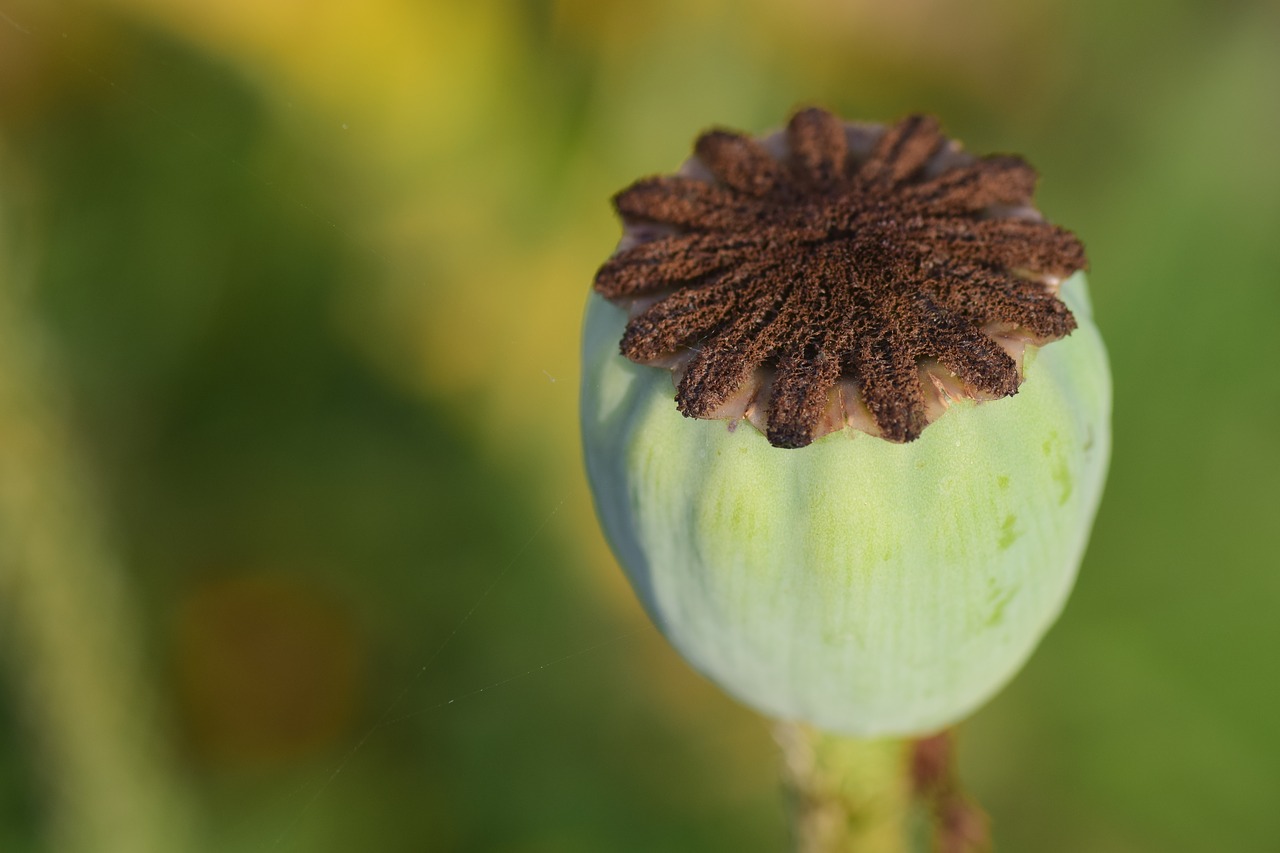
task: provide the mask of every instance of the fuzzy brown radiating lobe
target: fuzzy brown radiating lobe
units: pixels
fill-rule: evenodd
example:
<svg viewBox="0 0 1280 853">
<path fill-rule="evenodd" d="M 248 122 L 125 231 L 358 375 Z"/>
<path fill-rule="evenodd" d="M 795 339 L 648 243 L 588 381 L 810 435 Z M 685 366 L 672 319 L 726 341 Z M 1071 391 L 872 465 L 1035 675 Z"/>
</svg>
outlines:
<svg viewBox="0 0 1280 853">
<path fill-rule="evenodd" d="M 733 189 L 752 196 L 764 196 L 774 188 L 781 170 L 778 163 L 754 140 L 728 131 L 711 131 L 701 136 L 696 143 L 695 152 L 699 158 L 712 172 L 719 181 Z"/>
<path fill-rule="evenodd" d="M 858 171 L 859 181 L 868 184 L 897 185 L 922 168 L 942 144 L 943 140 L 936 119 L 928 116 L 910 116 L 889 129 L 876 146 L 871 155 Z"/>
<path fill-rule="evenodd" d="M 683 175 L 642 179 L 615 196 L 614 205 L 627 224 L 661 226 L 648 241 L 621 250 L 598 270 L 594 287 L 604 296 L 627 304 L 645 297 L 647 307 L 634 311 L 620 344 L 624 356 L 647 363 L 681 352 L 686 354 L 676 393 L 677 408 L 688 417 L 711 417 L 763 367 L 773 371 L 766 416 L 768 440 L 779 447 L 801 447 L 813 441 L 841 377 L 851 380 L 883 437 L 899 442 L 918 438 L 928 422 L 919 366 L 922 361 L 940 364 L 976 393 L 989 398 L 1014 394 L 1021 380 L 1016 363 L 984 328 L 1016 329 L 1040 344 L 1064 336 L 1076 327 L 1070 311 L 1038 277 L 1062 278 L 1086 266 L 1083 247 L 1072 233 L 1040 220 L 1030 207 L 1038 175 L 1019 157 L 952 158 L 961 164 L 939 171 L 950 150 L 935 118 L 912 115 L 882 132 L 865 158 L 852 153 L 847 126 L 826 110 L 808 109 L 795 113 L 785 129 L 786 156 L 778 159 L 756 138 L 716 129 L 699 137 L 694 153 L 713 182 Z"/>
<path fill-rule="evenodd" d="M 1007 156 L 987 157 L 970 166 L 953 168 L 944 175 L 923 186 L 911 187 L 906 193 L 932 215 L 943 215 L 957 211 L 974 212 L 995 204 L 1023 205 L 1030 204 L 1038 177 L 1034 169 L 1020 158 Z"/>
<path fill-rule="evenodd" d="M 763 240 L 747 237 L 737 241 L 728 241 L 718 235 L 690 234 L 642 244 L 620 253 L 605 263 L 597 274 L 595 288 L 608 298 L 619 298 L 650 292 L 657 288 L 678 286 L 722 269 L 746 264 L 760 251 Z"/>
<path fill-rule="evenodd" d="M 801 183 L 807 183 L 820 192 L 837 184 L 843 178 L 847 153 L 847 146 L 843 123 L 830 113 L 817 109 L 807 109 L 796 114 L 789 123 L 787 130 L 787 139 L 790 149 L 793 170 Z"/>
</svg>

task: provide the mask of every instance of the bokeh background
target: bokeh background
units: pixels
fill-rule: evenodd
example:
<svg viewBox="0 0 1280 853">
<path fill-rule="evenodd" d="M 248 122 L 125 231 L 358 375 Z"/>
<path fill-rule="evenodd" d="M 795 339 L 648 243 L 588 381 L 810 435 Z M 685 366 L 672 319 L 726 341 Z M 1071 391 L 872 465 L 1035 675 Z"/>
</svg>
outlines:
<svg viewBox="0 0 1280 853">
<path fill-rule="evenodd" d="M 635 177 L 676 167 L 699 130 L 713 123 L 764 131 L 807 102 L 873 121 L 932 110 L 974 151 L 1018 150 L 1042 170 L 1041 207 L 1088 244 L 1097 316 L 1113 356 L 1117 396 L 1112 474 L 1079 585 L 1064 617 L 1019 679 L 964 728 L 964 772 L 1006 851 L 1268 851 L 1280 849 L 1280 558 L 1280 380 L 1280 9 L 1271 3 L 790 0 L 473 0 L 271 0 L 0 0 L 0 849 L 7 851 L 778 851 L 787 838 L 769 726 L 690 672 L 646 623 L 596 529 L 576 447 L 577 336 L 585 290 L 619 233 L 606 199 Z"/>
</svg>

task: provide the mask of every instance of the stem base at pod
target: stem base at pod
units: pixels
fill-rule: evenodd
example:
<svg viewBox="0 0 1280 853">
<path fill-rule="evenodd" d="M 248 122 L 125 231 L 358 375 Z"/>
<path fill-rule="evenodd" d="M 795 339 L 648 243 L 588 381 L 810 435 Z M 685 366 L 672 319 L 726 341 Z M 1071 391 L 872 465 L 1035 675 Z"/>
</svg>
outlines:
<svg viewBox="0 0 1280 853">
<path fill-rule="evenodd" d="M 1014 676 L 1061 610 L 1073 584 L 1102 490 L 1109 455 L 1111 387 L 1105 351 L 1091 317 L 1085 277 L 1079 272 L 1062 284 L 1061 296 L 1080 323 L 1070 336 L 1026 355 L 1025 380 L 1015 396 L 984 403 L 958 402 L 914 442 L 895 443 L 847 428 L 798 449 L 778 449 L 748 423 L 686 419 L 674 408 L 671 372 L 631 362 L 617 352 L 628 312 L 594 293 L 589 297 L 584 328 L 581 421 L 587 473 L 604 533 L 650 617 L 687 661 L 733 695 L 764 714 L 859 737 L 913 736 L 934 732 L 969 715 Z"/>
</svg>

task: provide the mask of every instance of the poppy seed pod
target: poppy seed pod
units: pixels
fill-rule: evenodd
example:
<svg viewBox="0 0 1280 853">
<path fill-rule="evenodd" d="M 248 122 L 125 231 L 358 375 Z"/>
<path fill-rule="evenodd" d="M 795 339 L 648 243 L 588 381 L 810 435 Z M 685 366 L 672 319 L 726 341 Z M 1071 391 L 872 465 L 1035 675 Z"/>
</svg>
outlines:
<svg viewBox="0 0 1280 853">
<path fill-rule="evenodd" d="M 1030 204 L 1036 174 L 1018 157 L 971 157 L 940 135 L 933 120 L 916 116 L 889 127 L 847 124 L 820 110 L 797 112 L 784 132 L 760 140 L 719 130 L 703 135 L 680 176 L 641 180 L 614 199 L 626 227 L 618 252 L 600 269 L 585 315 L 580 419 L 587 471 L 605 535 L 651 618 L 690 663 L 739 699 L 768 715 L 859 737 L 923 735 L 965 718 L 1013 676 L 1062 609 L 1073 583 L 1103 486 L 1109 452 L 1110 382 L 1104 347 L 1090 317 L 1082 247 L 1072 234 L 1045 222 Z"/>
</svg>

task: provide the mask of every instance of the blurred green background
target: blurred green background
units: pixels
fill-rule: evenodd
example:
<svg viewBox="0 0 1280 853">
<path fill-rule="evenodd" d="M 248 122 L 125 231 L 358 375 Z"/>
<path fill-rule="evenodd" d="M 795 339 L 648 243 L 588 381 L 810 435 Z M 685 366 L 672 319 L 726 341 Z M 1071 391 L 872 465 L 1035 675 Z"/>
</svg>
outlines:
<svg viewBox="0 0 1280 853">
<path fill-rule="evenodd" d="M 648 626 L 596 531 L 575 437 L 577 333 L 586 287 L 619 234 L 606 198 L 639 175 L 673 169 L 708 124 L 763 131 L 806 102 L 875 121 L 931 110 L 973 151 L 1019 150 L 1041 170 L 1040 207 L 1087 242 L 1097 317 L 1111 349 L 1117 391 L 1113 472 L 1078 587 L 1064 617 L 1019 679 L 964 728 L 965 778 L 992 815 L 1001 851 L 1268 851 L 1280 849 L 1280 575 L 1275 543 L 1280 515 L 1280 237 L 1280 10 L 1273 3 L 763 0 L 678 2 L 338 0 L 0 0 L 0 849 L 7 851 L 777 851 L 787 835 L 768 725 L 689 671 Z"/>
</svg>

